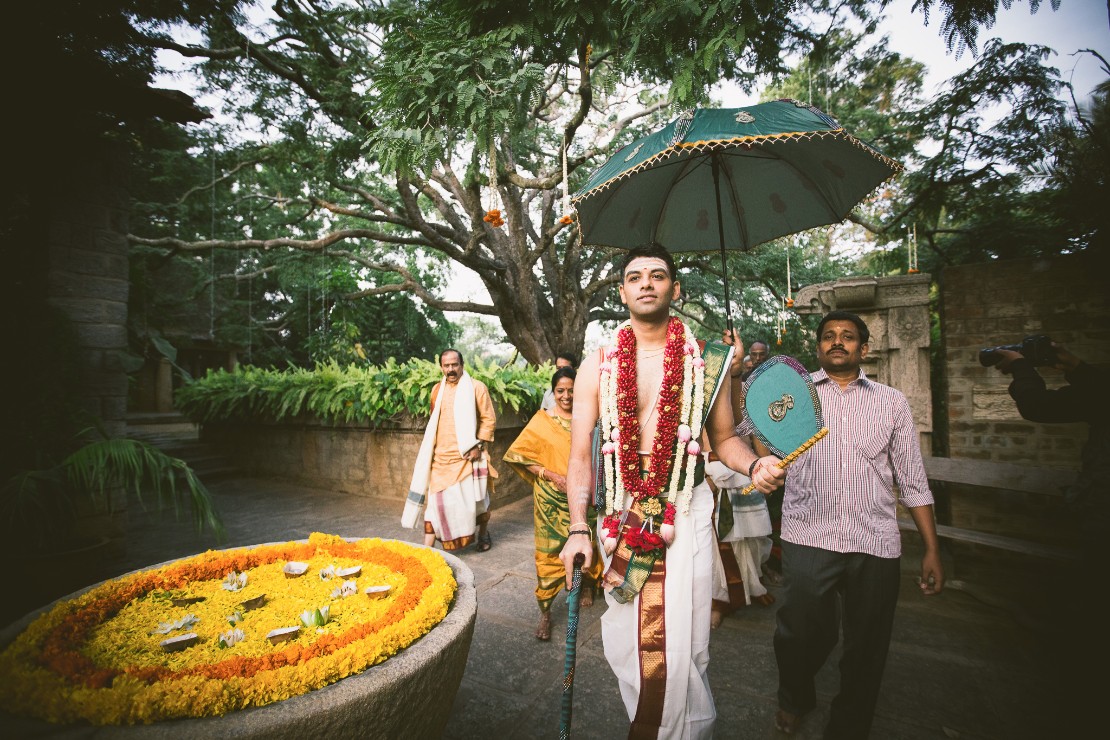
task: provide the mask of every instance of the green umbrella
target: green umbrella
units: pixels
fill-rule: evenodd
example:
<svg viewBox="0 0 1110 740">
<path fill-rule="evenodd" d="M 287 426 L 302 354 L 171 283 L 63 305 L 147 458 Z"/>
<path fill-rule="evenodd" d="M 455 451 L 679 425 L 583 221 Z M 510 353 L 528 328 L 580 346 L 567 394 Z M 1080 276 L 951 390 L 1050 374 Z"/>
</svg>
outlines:
<svg viewBox="0 0 1110 740">
<path fill-rule="evenodd" d="M 672 252 L 721 251 L 723 263 L 726 249 L 748 250 L 761 243 L 815 227 L 839 222 L 877 186 L 900 171 L 902 166 L 844 130 L 834 119 L 808 104 L 790 100 L 779 100 L 742 108 L 696 110 L 681 116 L 663 128 L 624 147 L 593 173 L 574 199 L 584 243 L 627 249 L 656 241 Z M 731 330 L 731 312 L 725 280 L 726 312 Z"/>
</svg>

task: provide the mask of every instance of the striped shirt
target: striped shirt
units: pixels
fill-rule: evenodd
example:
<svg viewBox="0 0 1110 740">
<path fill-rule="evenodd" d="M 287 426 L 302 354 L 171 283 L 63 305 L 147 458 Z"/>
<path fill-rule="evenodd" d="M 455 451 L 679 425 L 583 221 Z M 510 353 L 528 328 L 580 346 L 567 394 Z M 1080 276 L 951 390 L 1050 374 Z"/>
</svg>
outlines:
<svg viewBox="0 0 1110 740">
<path fill-rule="evenodd" d="M 863 372 L 843 390 L 822 369 L 812 374 L 829 434 L 788 467 L 782 513 L 782 540 L 838 552 L 859 552 L 886 558 L 900 557 L 901 539 L 897 523 L 895 484 L 900 490 L 902 504 L 910 508 L 934 504 L 922 460 L 917 434 L 906 397 L 894 388 L 867 379 Z"/>
</svg>

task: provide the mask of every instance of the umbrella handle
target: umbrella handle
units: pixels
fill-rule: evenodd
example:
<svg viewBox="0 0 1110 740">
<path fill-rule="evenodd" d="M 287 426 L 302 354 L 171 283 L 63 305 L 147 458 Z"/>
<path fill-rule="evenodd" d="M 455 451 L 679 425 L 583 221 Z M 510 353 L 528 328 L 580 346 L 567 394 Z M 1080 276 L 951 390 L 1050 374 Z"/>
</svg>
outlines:
<svg viewBox="0 0 1110 740">
<path fill-rule="evenodd" d="M 576 644 L 582 574 L 580 569 L 584 563 L 584 555 L 578 554 L 574 559 L 572 574 L 572 585 L 567 597 L 568 611 L 562 700 L 559 735 L 560 740 L 569 740 L 572 718 L 572 701 L 576 656 Z"/>
</svg>

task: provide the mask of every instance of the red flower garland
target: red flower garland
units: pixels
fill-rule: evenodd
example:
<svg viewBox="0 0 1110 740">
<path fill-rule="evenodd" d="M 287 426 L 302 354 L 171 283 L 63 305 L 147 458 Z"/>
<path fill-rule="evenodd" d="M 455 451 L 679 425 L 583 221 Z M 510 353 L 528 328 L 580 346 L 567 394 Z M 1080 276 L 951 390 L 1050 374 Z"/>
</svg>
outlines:
<svg viewBox="0 0 1110 740">
<path fill-rule="evenodd" d="M 652 447 L 649 472 L 645 478 L 640 473 L 640 428 L 636 410 L 638 396 L 637 377 L 636 338 L 630 325 L 619 331 L 615 358 L 617 362 L 617 409 L 619 436 L 617 451 L 624 487 L 638 501 L 661 495 L 668 481 L 673 460 L 679 422 L 680 402 L 679 397 L 683 382 L 685 332 L 682 322 L 673 316 L 668 324 L 663 367 L 663 378 L 658 401 L 659 415 Z"/>
</svg>

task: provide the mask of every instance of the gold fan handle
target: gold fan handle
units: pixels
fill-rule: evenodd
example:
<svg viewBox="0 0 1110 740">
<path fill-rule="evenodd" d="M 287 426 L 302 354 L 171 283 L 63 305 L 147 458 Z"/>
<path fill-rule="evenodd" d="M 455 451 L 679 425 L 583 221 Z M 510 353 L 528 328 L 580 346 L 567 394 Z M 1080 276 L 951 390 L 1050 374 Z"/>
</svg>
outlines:
<svg viewBox="0 0 1110 740">
<path fill-rule="evenodd" d="M 820 430 L 791 453 L 777 463 L 776 466 L 783 470 L 796 460 L 800 455 L 806 451 L 822 438 L 827 435 L 829 430 L 826 426 Z M 750 484 L 741 491 L 741 495 L 749 495 L 755 488 L 754 482 Z"/>
</svg>

